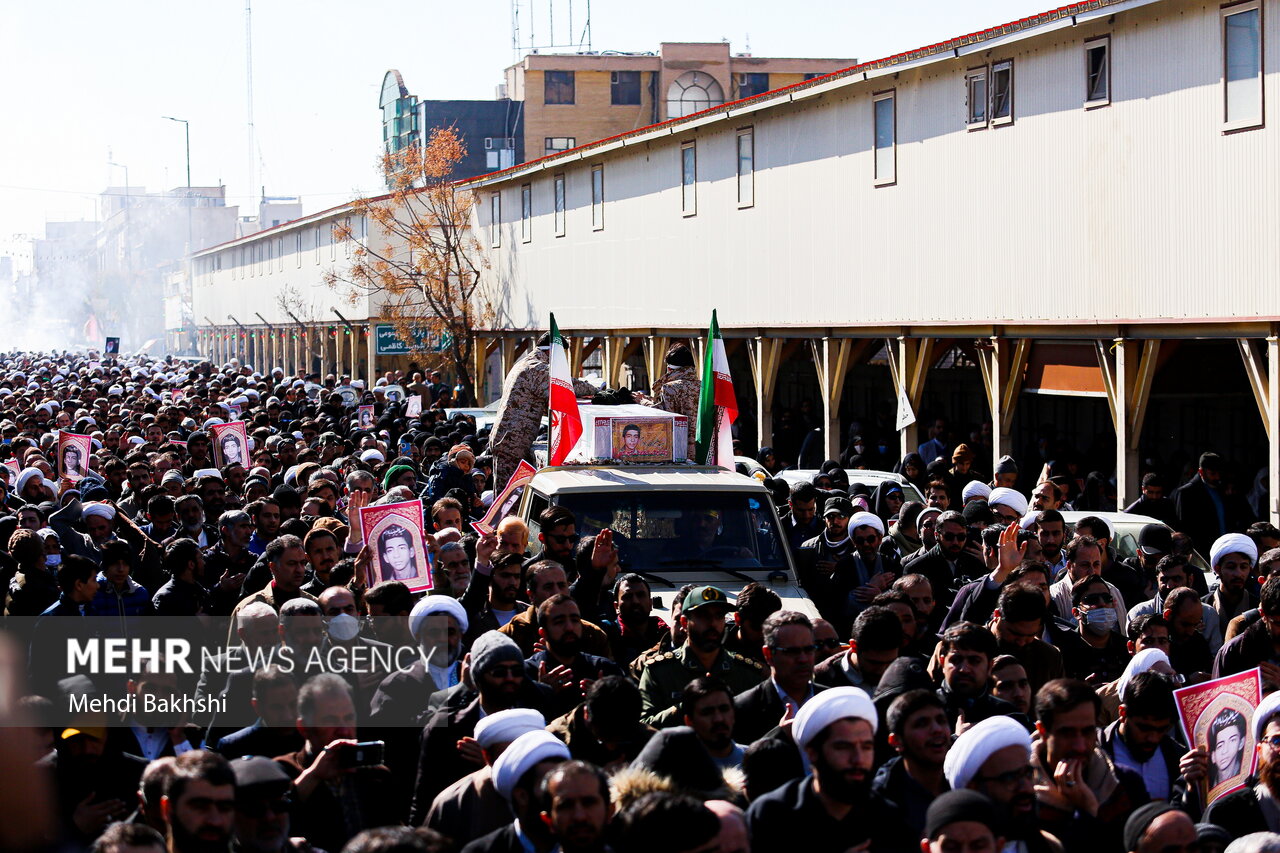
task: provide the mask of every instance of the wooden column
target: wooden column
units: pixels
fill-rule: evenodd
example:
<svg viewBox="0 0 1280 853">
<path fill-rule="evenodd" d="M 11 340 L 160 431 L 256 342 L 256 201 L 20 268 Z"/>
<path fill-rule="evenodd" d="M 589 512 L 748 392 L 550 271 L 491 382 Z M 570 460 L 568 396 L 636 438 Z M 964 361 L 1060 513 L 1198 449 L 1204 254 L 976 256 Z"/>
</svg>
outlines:
<svg viewBox="0 0 1280 853">
<path fill-rule="evenodd" d="M 772 406 L 777 377 L 785 340 L 761 337 L 756 337 L 748 349 L 757 398 L 757 443 L 759 447 L 770 446 L 772 442 Z"/>
<path fill-rule="evenodd" d="M 933 363 L 934 338 L 911 338 L 900 336 L 886 342 L 892 379 L 900 409 L 903 402 L 908 404 L 913 415 L 911 422 L 899 430 L 900 446 L 900 458 L 915 449 L 915 423 L 918 416 L 927 374 Z"/>
<path fill-rule="evenodd" d="M 377 338 L 372 322 L 365 327 L 368 329 L 367 342 L 367 360 L 365 381 L 367 389 L 371 389 L 374 385 L 377 369 L 376 352 Z"/>
<path fill-rule="evenodd" d="M 1271 523 L 1280 525 L 1280 339 L 1274 326 L 1272 332 L 1264 341 L 1243 338 L 1237 340 L 1248 379 L 1262 419 L 1269 446 L 1268 461 L 1269 476 L 1267 516 Z"/>
<path fill-rule="evenodd" d="M 838 459 L 843 447 L 843 438 L 839 417 L 839 405 L 848 371 L 856 359 L 860 358 L 868 347 L 868 341 L 845 338 L 822 337 L 822 339 L 809 341 L 823 399 L 824 456 L 829 459 Z"/>
<path fill-rule="evenodd" d="M 1140 487 L 1138 450 L 1161 344 L 1158 340 L 1137 341 L 1132 339 L 1118 338 L 1111 341 L 1096 341 L 1096 348 L 1116 437 L 1116 485 L 1118 506 L 1126 506 L 1139 497 Z"/>
<path fill-rule="evenodd" d="M 665 355 L 671 338 L 664 336 L 650 335 L 645 337 L 645 358 L 648 386 L 651 392 L 654 384 L 665 372 Z"/>
<path fill-rule="evenodd" d="M 993 429 L 993 455 L 991 463 L 993 471 L 1002 456 L 1013 454 L 1011 433 L 1012 421 L 1023 381 L 1032 341 L 1028 339 L 1011 340 L 992 335 L 985 348 L 977 349 L 977 357 L 981 371 Z"/>
</svg>

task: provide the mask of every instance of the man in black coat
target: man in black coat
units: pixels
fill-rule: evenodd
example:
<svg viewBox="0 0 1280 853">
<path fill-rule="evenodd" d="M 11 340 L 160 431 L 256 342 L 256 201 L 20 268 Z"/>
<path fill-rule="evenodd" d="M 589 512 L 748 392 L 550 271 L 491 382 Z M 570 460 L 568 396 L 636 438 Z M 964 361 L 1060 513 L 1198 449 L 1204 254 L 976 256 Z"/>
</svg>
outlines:
<svg viewBox="0 0 1280 853">
<path fill-rule="evenodd" d="M 584 697 L 591 683 L 607 676 L 623 676 L 622 670 L 612 660 L 583 652 L 583 620 L 578 602 L 568 594 L 559 593 L 541 602 L 537 608 L 538 634 L 547 647 L 525 660 L 526 673 L 531 680 L 552 686 L 556 694 L 548 716 L 558 717 L 573 710 Z"/>
<path fill-rule="evenodd" d="M 1221 492 L 1222 460 L 1216 453 L 1206 452 L 1200 456 L 1197 474 L 1186 483 L 1174 490 L 1172 498 L 1177 516 L 1177 529 L 1191 537 L 1193 545 L 1203 552 L 1220 536 L 1237 528 L 1230 504 Z"/>
<path fill-rule="evenodd" d="M 517 821 L 470 842 L 462 849 L 462 853 L 524 853 L 528 850 L 545 850 L 555 848 L 557 840 L 552 827 L 542 820 L 542 799 L 538 793 L 544 779 L 570 759 L 568 748 L 547 731 L 533 731 L 516 738 L 493 764 L 494 787 L 510 804 Z M 587 811 L 598 812 L 601 819 L 598 833 L 602 833 L 608 810 L 607 800 L 599 803 L 591 802 Z M 590 787 L 596 787 L 596 780 L 593 776 Z"/>
<path fill-rule="evenodd" d="M 798 612 L 783 610 L 770 615 L 763 623 L 764 658 L 769 667 L 770 678 L 734 698 L 735 719 L 733 738 L 737 743 L 751 743 L 768 733 L 782 722 L 784 715 L 792 717 L 817 693 L 827 688 L 812 681 L 816 649 L 812 624 L 807 616 Z"/>
<path fill-rule="evenodd" d="M 964 551 L 968 535 L 968 527 L 963 515 L 954 511 L 948 511 L 939 516 L 936 527 L 936 544 L 921 556 L 908 564 L 905 569 L 912 573 L 923 574 L 929 579 L 937 605 L 935 612 L 944 612 L 952 603 L 956 590 L 963 579 L 979 578 L 987 574 L 987 569 L 980 559 Z"/>
<path fill-rule="evenodd" d="M 943 634 L 939 648 L 942 665 L 943 682 L 937 692 L 946 709 L 949 723 L 954 731 L 960 718 L 970 726 L 990 717 L 1000 715 L 1009 716 L 1026 726 L 1027 720 L 1012 704 L 991 694 L 989 688 L 992 662 L 998 653 L 998 641 L 991 631 L 974 623 L 962 622 L 952 626 Z"/>
<path fill-rule="evenodd" d="M 479 690 L 478 696 L 461 708 L 443 707 L 432 716 L 422 731 L 420 754 L 410 816 L 410 825 L 421 825 L 436 795 L 447 786 L 480 767 L 482 760 L 478 750 L 459 750 L 458 741 L 471 737 L 481 716 L 516 707 L 534 708 L 546 715 L 552 699 L 552 688 L 530 681 L 526 676 L 523 656 L 514 641 L 499 632 L 491 631 L 476 639 L 468 656 L 471 678 Z"/>
<path fill-rule="evenodd" d="M 1215 657 L 1212 675 L 1216 678 L 1244 671 L 1256 667 L 1260 667 L 1265 690 L 1280 688 L 1280 666 L 1275 662 L 1280 656 L 1280 575 L 1273 575 L 1263 584 L 1260 596 L 1260 609 L 1262 617 L 1223 646 Z"/>
</svg>

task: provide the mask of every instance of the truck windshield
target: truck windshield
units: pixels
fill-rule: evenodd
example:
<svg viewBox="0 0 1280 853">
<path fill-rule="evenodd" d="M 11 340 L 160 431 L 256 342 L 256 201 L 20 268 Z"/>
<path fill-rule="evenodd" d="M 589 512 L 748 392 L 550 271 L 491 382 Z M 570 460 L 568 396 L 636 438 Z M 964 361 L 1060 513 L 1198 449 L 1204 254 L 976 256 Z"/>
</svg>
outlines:
<svg viewBox="0 0 1280 853">
<path fill-rule="evenodd" d="M 613 529 L 624 571 L 652 571 L 661 575 L 712 568 L 747 570 L 787 568 L 775 517 L 769 506 L 750 494 L 726 491 L 664 492 L 639 492 L 562 494 L 557 502 L 572 511 L 578 520 L 578 533 L 586 537 L 606 528 Z"/>
</svg>

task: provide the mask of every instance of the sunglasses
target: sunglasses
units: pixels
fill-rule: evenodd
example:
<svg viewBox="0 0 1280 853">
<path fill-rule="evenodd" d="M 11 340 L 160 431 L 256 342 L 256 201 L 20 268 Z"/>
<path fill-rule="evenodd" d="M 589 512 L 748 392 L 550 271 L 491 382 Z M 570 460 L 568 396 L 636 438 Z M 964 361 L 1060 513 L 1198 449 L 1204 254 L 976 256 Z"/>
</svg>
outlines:
<svg viewBox="0 0 1280 853">
<path fill-rule="evenodd" d="M 841 647 L 841 641 L 837 638 L 828 638 L 830 639 L 816 640 L 815 645 L 818 649 L 825 650 L 835 650 Z"/>
<path fill-rule="evenodd" d="M 1082 596 L 1081 603 L 1088 605 L 1111 605 L 1114 601 L 1113 596 L 1109 593 L 1093 593 Z"/>
<path fill-rule="evenodd" d="M 944 541 L 951 542 L 964 541 L 967 537 L 967 535 L 963 533 L 943 533 L 938 537 Z"/>
<path fill-rule="evenodd" d="M 859 546 L 866 545 L 873 545 L 878 544 L 879 538 L 875 534 L 870 536 L 857 536 L 853 538 L 854 543 Z"/>
</svg>

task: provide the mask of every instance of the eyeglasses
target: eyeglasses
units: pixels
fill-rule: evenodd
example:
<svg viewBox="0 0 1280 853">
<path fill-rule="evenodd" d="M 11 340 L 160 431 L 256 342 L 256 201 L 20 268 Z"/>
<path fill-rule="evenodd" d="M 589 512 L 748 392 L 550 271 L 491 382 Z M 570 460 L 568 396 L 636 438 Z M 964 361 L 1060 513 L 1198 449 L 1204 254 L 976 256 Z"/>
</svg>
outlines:
<svg viewBox="0 0 1280 853">
<path fill-rule="evenodd" d="M 1082 596 L 1081 601 L 1082 604 L 1094 606 L 1101 605 L 1111 605 L 1114 601 L 1113 596 L 1109 593 L 1093 593 Z"/>
<path fill-rule="evenodd" d="M 857 536 L 853 538 L 854 543 L 859 546 L 866 545 L 873 545 L 878 544 L 879 539 L 875 534 L 870 536 Z"/>
<path fill-rule="evenodd" d="M 294 803 L 289 796 L 270 799 L 258 799 L 246 801 L 236 800 L 236 810 L 245 816 L 255 819 L 262 819 L 268 810 L 277 815 L 289 814 L 292 810 Z"/>
<path fill-rule="evenodd" d="M 818 650 L 819 646 L 815 644 L 813 645 L 808 645 L 788 647 L 771 647 L 775 654 L 780 654 L 792 657 L 798 657 L 807 654 L 813 654 Z"/>
<path fill-rule="evenodd" d="M 963 541 L 967 538 L 967 534 L 963 533 L 941 533 L 938 538 L 950 542 Z"/>
<path fill-rule="evenodd" d="M 995 775 L 974 777 L 974 781 L 982 783 L 992 783 L 1007 788 L 1032 780 L 1035 772 L 1031 765 Z"/>
<path fill-rule="evenodd" d="M 835 650 L 841 647 L 841 642 L 837 637 L 815 641 L 816 648 L 824 650 Z"/>
</svg>

